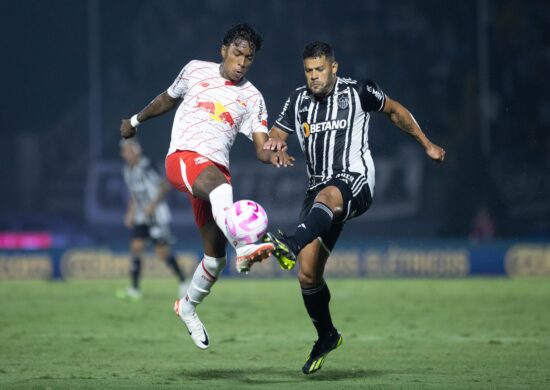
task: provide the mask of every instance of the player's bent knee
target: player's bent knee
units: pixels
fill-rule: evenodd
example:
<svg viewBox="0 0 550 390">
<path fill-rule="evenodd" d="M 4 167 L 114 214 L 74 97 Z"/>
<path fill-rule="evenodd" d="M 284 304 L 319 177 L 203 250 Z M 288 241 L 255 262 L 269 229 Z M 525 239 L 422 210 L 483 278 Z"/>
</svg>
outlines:
<svg viewBox="0 0 550 390">
<path fill-rule="evenodd" d="M 304 288 L 309 288 L 317 286 L 319 284 L 320 280 L 314 273 L 304 272 L 303 273 L 301 269 L 298 274 L 298 279 L 301 287 Z"/>
<path fill-rule="evenodd" d="M 193 194 L 198 197 L 202 199 L 208 200 L 210 192 L 221 185 L 228 183 L 226 178 L 223 174 L 217 167 L 213 166 L 209 166 L 204 169 L 199 175 L 193 184 Z"/>
</svg>

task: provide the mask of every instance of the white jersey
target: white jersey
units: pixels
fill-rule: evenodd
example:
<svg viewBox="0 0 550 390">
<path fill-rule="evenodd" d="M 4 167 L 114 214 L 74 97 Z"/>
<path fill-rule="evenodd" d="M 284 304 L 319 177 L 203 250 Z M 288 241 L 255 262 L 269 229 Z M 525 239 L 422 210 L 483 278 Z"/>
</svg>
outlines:
<svg viewBox="0 0 550 390">
<path fill-rule="evenodd" d="M 229 153 L 237 134 L 241 133 L 251 139 L 254 132 L 267 132 L 267 112 L 262 94 L 246 78 L 237 84 L 223 78 L 220 74 L 220 64 L 211 62 L 193 60 L 184 67 L 167 92 L 172 98 L 183 98 L 182 102 L 178 108 L 174 118 L 168 155 L 178 150 L 189 150 L 194 151 L 223 166 L 229 167 Z"/>
<path fill-rule="evenodd" d="M 123 175 L 134 203 L 134 224 L 139 225 L 143 224 L 150 225 L 167 225 L 170 221 L 171 217 L 169 209 L 167 204 L 164 200 L 159 202 L 151 219 L 145 215 L 145 210 L 153 200 L 157 198 L 161 187 L 162 179 L 147 158 L 141 157 L 138 163 L 133 166 L 125 165 L 123 169 Z"/>
</svg>

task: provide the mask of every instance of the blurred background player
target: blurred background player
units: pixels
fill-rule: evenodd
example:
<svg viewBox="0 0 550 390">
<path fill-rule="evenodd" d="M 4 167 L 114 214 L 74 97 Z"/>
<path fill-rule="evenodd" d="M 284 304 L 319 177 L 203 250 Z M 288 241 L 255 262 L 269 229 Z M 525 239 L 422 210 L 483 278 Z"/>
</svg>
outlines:
<svg viewBox="0 0 550 390">
<path fill-rule="evenodd" d="M 229 168 L 229 152 L 237 134 L 241 133 L 253 141 L 258 159 L 264 162 L 279 166 L 279 154 L 262 148 L 267 139 L 267 113 L 263 96 L 245 76 L 262 44 L 261 36 L 247 24 L 238 24 L 227 31 L 221 45 L 221 63 L 194 60 L 185 65 L 171 86 L 131 119 L 123 119 L 120 130 L 123 138 L 133 137 L 136 133 L 136 127 L 142 122 L 170 111 L 179 105 L 173 121 L 171 141 L 166 160 L 166 174 L 169 182 L 177 189 L 188 194 L 191 201 L 196 224 L 199 228 L 204 250 L 204 257 L 197 267 L 186 295 L 174 304 L 174 309 L 186 326 L 196 346 L 201 349 L 209 348 L 209 339 L 206 330 L 196 313 L 196 308 L 210 292 L 226 263 L 227 232 L 225 226 L 225 212 L 233 203 L 233 193 Z M 248 271 L 253 263 L 267 257 L 275 247 L 270 243 L 258 243 L 236 247 L 236 265 L 239 272 Z M 276 145 L 277 149 L 285 148 L 281 143 Z"/>
<path fill-rule="evenodd" d="M 368 80 L 354 80 L 337 76 L 338 64 L 335 60 L 332 47 L 328 43 L 314 42 L 306 46 L 303 53 L 303 63 L 307 86 L 297 88 L 288 98 L 280 115 L 271 130 L 270 135 L 275 141 L 269 140 L 264 147 L 270 149 L 277 149 L 290 133 L 296 133 L 306 160 L 309 183 L 300 218 L 300 222 L 292 236 L 267 234 L 266 241 L 274 243 L 277 247 L 274 253 L 287 268 L 292 268 L 297 258 L 301 264 L 298 275 L 305 307 L 319 335 L 302 369 L 303 373 L 310 374 L 320 369 L 328 353 L 342 343 L 342 336 L 333 325 L 329 309 L 330 291 L 323 277 L 326 262 L 340 234 L 345 222 L 364 213 L 371 205 L 375 181 L 374 166 L 368 144 L 369 112 L 384 112 L 395 125 L 418 141 L 430 159 L 437 162 L 443 162 L 445 151 L 427 138 L 410 112 L 398 102 L 388 97 L 375 82 Z"/>
<path fill-rule="evenodd" d="M 127 297 L 137 299 L 141 297 L 140 282 L 142 261 L 142 257 L 148 240 L 153 243 L 156 256 L 165 261 L 168 266 L 175 274 L 179 281 L 178 297 L 182 297 L 186 293 L 188 284 L 170 248 L 171 234 L 169 225 L 170 221 L 170 211 L 164 199 L 169 188 L 154 168 L 149 159 L 142 155 L 142 148 L 136 139 L 121 140 L 120 150 L 121 156 L 125 162 L 123 170 L 123 176 L 129 190 L 128 208 L 123 222 L 127 228 L 132 230 L 132 238 L 130 244 L 130 251 L 132 256 L 131 269 L 131 286 L 124 290 L 116 293 L 121 298 Z"/>
</svg>

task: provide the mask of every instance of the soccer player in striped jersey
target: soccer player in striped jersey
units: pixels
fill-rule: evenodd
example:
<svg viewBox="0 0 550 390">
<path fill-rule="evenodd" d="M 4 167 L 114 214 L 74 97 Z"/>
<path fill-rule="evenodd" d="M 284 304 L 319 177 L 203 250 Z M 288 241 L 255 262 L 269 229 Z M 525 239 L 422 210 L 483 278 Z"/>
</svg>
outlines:
<svg viewBox="0 0 550 390">
<path fill-rule="evenodd" d="M 132 256 L 131 271 L 131 286 L 125 290 L 116 293 L 121 298 L 127 298 L 140 299 L 141 291 L 139 287 L 143 252 L 148 241 L 152 241 L 156 256 L 163 259 L 179 280 L 179 291 L 178 296 L 182 297 L 187 291 L 188 285 L 171 249 L 171 242 L 172 238 L 169 224 L 171 217 L 168 206 L 164 199 L 168 191 L 168 186 L 160 176 L 147 157 L 143 156 L 141 146 L 135 138 L 121 141 L 120 149 L 121 155 L 125 163 L 123 170 L 123 175 L 130 194 L 127 211 L 124 220 L 125 226 L 132 230 L 132 238 L 130 244 L 130 251 Z"/>
<path fill-rule="evenodd" d="M 226 248 L 228 235 L 225 226 L 225 213 L 233 203 L 233 194 L 229 169 L 229 152 L 239 132 L 253 141 L 257 157 L 260 161 L 279 166 L 279 152 L 262 149 L 268 138 L 266 106 L 262 95 L 245 76 L 262 44 L 261 36 L 246 23 L 235 26 L 226 32 L 221 47 L 221 63 L 194 60 L 185 65 L 170 87 L 132 118 L 123 120 L 120 131 L 123 138 L 130 138 L 136 134 L 136 127 L 142 122 L 170 111 L 179 105 L 174 118 L 170 145 L 166 161 L 166 173 L 169 183 L 180 191 L 187 193 L 191 201 L 196 223 L 202 237 L 204 256 L 193 276 L 188 292 L 182 299 L 175 302 L 174 309 L 186 326 L 196 346 L 201 349 L 209 348 L 209 339 L 206 330 L 196 313 L 196 308 L 210 292 L 226 264 Z M 253 263 L 267 257 L 274 248 L 273 244 L 260 242 L 236 247 L 237 269 L 242 272 L 248 271 Z M 284 145 L 277 144 L 278 149 Z"/>
<path fill-rule="evenodd" d="M 325 265 L 345 222 L 364 213 L 371 205 L 375 182 L 373 162 L 369 148 L 368 139 L 370 112 L 381 112 L 386 114 L 395 125 L 418 141 L 430 159 L 437 162 L 443 162 L 445 151 L 427 138 L 410 112 L 399 103 L 386 95 L 373 80 L 354 80 L 337 76 L 338 64 L 335 60 L 332 47 L 328 43 L 314 42 L 306 46 L 303 53 L 303 63 L 307 86 L 296 89 L 287 100 L 282 111 L 270 132 L 270 139 L 263 147 L 269 150 L 277 150 L 292 132 L 296 134 L 306 159 L 309 183 L 300 218 L 300 222 L 292 236 L 280 232 L 278 236 L 268 233 L 264 240 L 275 245 L 274 255 L 289 269 L 293 267 L 297 258 L 300 263 L 298 277 L 305 306 L 318 334 L 318 338 L 302 369 L 303 373 L 310 374 L 321 368 L 327 354 L 342 343 L 342 337 L 332 322 L 329 309 L 330 291 L 323 277 Z"/>
</svg>

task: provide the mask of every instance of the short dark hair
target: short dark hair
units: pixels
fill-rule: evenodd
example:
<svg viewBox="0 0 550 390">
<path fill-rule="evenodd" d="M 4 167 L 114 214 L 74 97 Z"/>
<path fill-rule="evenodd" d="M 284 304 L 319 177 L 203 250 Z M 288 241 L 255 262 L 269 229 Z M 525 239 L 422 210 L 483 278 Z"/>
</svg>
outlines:
<svg viewBox="0 0 550 390">
<path fill-rule="evenodd" d="M 241 23 L 234 26 L 227 31 L 223 39 L 223 45 L 228 46 L 232 43 L 239 40 L 246 40 L 249 44 L 256 52 L 260 50 L 262 46 L 262 39 L 261 35 L 257 32 L 249 25 L 245 23 Z"/>
<path fill-rule="evenodd" d="M 303 59 L 319 57 L 325 56 L 325 57 L 330 59 L 334 59 L 334 53 L 333 49 L 330 44 L 323 42 L 318 41 L 314 41 L 306 45 L 303 51 Z"/>
</svg>

